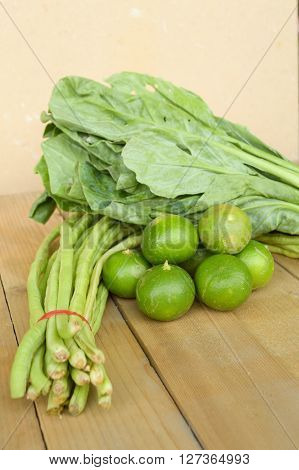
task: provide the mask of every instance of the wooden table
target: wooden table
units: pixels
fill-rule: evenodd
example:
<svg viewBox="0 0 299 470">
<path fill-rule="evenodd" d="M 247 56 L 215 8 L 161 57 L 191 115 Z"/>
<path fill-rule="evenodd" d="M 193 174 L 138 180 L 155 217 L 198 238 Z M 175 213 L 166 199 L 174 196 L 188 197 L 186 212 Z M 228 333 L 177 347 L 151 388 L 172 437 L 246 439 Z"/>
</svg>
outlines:
<svg viewBox="0 0 299 470">
<path fill-rule="evenodd" d="M 30 263 L 39 244 L 55 220 L 44 227 L 28 219 L 27 214 L 33 198 L 32 194 L 0 197 L 0 271 L 2 283 L 0 294 L 0 345 L 1 351 L 0 374 L 0 445 L 6 449 L 197 449 L 299 449 L 299 261 L 277 256 L 275 275 L 269 286 L 253 294 L 246 304 L 234 312 L 217 313 L 196 303 L 190 312 L 180 320 L 168 324 L 150 321 L 138 312 L 135 302 L 116 299 L 110 299 L 98 340 L 107 357 L 107 369 L 114 385 L 113 406 L 108 412 L 97 407 L 95 396 L 91 396 L 86 410 L 81 416 L 74 418 L 65 413 L 61 419 L 46 414 L 45 401 L 40 398 L 35 405 L 25 400 L 10 400 L 8 385 L 9 370 L 16 348 L 28 325 L 28 311 L 26 295 L 26 280 Z"/>
</svg>

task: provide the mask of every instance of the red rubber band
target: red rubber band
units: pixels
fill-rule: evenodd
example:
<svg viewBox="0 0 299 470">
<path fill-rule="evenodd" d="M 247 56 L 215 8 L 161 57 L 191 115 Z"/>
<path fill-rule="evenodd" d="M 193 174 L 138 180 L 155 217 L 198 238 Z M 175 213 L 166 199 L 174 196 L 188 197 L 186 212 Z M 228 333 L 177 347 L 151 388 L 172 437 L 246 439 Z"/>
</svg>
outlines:
<svg viewBox="0 0 299 470">
<path fill-rule="evenodd" d="M 58 310 L 54 310 L 47 312 L 40 317 L 38 321 L 45 320 L 43 319 L 48 319 L 54 316 L 59 315 L 66 314 L 64 315 L 76 316 L 80 318 L 89 326 L 90 330 L 92 330 L 92 329 L 89 322 L 88 321 L 85 317 L 81 315 L 76 312 L 71 311 L 62 309 L 56 309 Z"/>
</svg>

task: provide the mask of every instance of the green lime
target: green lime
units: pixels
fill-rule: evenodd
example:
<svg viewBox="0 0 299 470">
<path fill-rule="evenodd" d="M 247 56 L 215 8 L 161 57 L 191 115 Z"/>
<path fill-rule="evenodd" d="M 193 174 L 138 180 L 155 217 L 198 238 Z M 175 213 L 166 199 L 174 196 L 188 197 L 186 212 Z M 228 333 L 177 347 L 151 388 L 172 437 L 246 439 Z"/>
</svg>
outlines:
<svg viewBox="0 0 299 470">
<path fill-rule="evenodd" d="M 198 228 L 200 240 L 206 248 L 214 252 L 221 253 L 234 254 L 240 252 L 248 243 L 251 238 L 252 233 L 251 222 L 247 214 L 238 207 L 228 204 L 220 204 L 209 208 L 200 218 Z"/>
<path fill-rule="evenodd" d="M 139 279 L 146 271 L 150 266 L 148 262 L 144 258 L 137 250 L 128 250 L 121 251 L 114 254 L 108 258 L 103 267 L 103 279 L 106 286 L 110 292 L 120 297 L 129 298 L 136 298 L 136 286 Z"/>
<path fill-rule="evenodd" d="M 195 274 L 195 283 L 199 299 L 205 304 L 213 309 L 222 311 L 231 310 L 242 304 L 249 296 L 252 290 L 252 280 L 251 275 L 246 265 L 237 257 L 225 254 L 219 254 L 207 258 L 200 264 Z"/>
<path fill-rule="evenodd" d="M 181 263 L 195 254 L 198 244 L 198 236 L 197 231 L 193 224 L 186 218 L 172 214 L 167 214 L 158 217 L 149 223 L 144 230 L 142 242 L 141 246 L 143 254 L 148 261 L 153 264 L 160 264 L 167 260 L 171 263 L 176 264 Z"/>
<path fill-rule="evenodd" d="M 215 254 L 211 252 L 205 248 L 201 247 L 199 247 L 193 256 L 180 264 L 181 267 L 185 270 L 193 277 L 195 273 L 197 268 L 202 262 L 205 259 L 209 256 Z"/>
<path fill-rule="evenodd" d="M 237 256 L 242 262 L 246 264 L 251 274 L 253 283 L 253 289 L 259 288 L 264 286 L 271 280 L 274 270 L 274 260 L 272 255 L 266 246 L 259 242 L 252 239 L 248 244 Z"/>
<path fill-rule="evenodd" d="M 147 316 L 153 319 L 161 321 L 170 321 L 179 318 L 189 310 L 193 303 L 195 295 L 195 288 L 192 279 L 188 273 L 178 266 L 169 265 L 167 261 L 162 265 L 154 266 L 145 273 L 138 282 L 136 290 L 136 296 L 138 305 L 141 311 Z"/>
</svg>

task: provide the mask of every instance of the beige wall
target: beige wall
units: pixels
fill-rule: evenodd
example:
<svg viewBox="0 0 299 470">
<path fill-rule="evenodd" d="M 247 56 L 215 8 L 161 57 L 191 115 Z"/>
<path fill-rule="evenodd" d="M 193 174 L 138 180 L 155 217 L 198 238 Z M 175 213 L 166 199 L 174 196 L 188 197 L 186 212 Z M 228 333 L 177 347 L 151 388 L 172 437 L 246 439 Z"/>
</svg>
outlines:
<svg viewBox="0 0 299 470">
<path fill-rule="evenodd" d="M 40 188 L 39 179 L 33 175 L 33 167 L 39 157 L 42 126 L 39 121 L 39 112 L 46 108 L 53 81 L 67 74 L 77 74 L 100 80 L 112 73 L 126 69 L 156 74 L 196 91 L 206 99 L 216 114 L 222 115 L 229 108 L 227 118 L 246 124 L 262 138 L 294 160 L 298 157 L 297 40 L 297 21 L 295 12 L 247 84 L 234 101 L 236 96 L 296 4 L 295 0 L 89 0 L 3 0 L 3 4 L 45 67 L 45 71 L 5 12 L 0 8 L 0 117 L 1 153 L 0 193 L 12 193 Z"/>
</svg>

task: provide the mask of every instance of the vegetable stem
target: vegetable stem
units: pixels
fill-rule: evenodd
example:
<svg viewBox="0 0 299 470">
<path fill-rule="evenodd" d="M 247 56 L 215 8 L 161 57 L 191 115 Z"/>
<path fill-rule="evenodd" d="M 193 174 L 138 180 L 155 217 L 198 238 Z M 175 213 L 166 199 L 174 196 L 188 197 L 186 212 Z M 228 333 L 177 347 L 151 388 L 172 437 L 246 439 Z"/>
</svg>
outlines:
<svg viewBox="0 0 299 470">
<path fill-rule="evenodd" d="M 84 315 L 84 310 L 86 298 L 86 294 L 89 283 L 89 273 L 92 268 L 91 264 L 93 261 L 94 253 L 98 248 L 101 238 L 105 232 L 111 225 L 111 220 L 107 217 L 103 217 L 100 221 L 95 224 L 87 239 L 87 242 L 79 258 L 76 270 L 76 276 L 73 295 L 70 304 L 70 310 L 74 311 L 80 314 Z M 71 331 L 73 335 L 82 328 L 82 319 L 72 316 L 69 321 Z"/>
<path fill-rule="evenodd" d="M 50 233 L 43 241 L 38 249 L 34 260 L 30 268 L 27 283 L 28 302 L 29 306 L 30 318 L 30 326 L 34 325 L 37 320 L 44 314 L 43 310 L 41 294 L 39 287 L 40 278 L 46 268 L 48 258 L 49 248 L 52 242 L 58 237 L 60 228 L 59 226 L 53 229 Z"/>
<path fill-rule="evenodd" d="M 49 377 L 54 380 L 59 379 L 67 375 L 68 368 L 67 366 L 67 362 L 55 362 L 50 351 L 46 350 L 45 357 L 45 369 L 48 376 Z"/>
<path fill-rule="evenodd" d="M 93 385 L 96 386 L 101 385 L 104 380 L 104 369 L 102 364 L 97 364 L 93 363 L 91 368 L 90 375 L 90 380 Z"/>
<path fill-rule="evenodd" d="M 96 335 L 101 325 L 102 319 L 105 309 L 108 297 L 108 290 L 103 283 L 101 283 L 98 288 L 96 298 L 96 300 L 94 304 L 90 322 L 91 324 L 93 334 Z"/>
<path fill-rule="evenodd" d="M 70 353 L 69 362 L 73 367 L 79 369 L 83 369 L 86 367 L 87 361 L 84 351 L 81 350 L 76 343 L 73 338 L 71 338 L 65 340 L 66 345 Z"/>
<path fill-rule="evenodd" d="M 10 390 L 12 398 L 22 398 L 25 394 L 32 362 L 34 355 L 40 346 L 44 343 L 46 327 L 47 325 L 45 320 L 36 324 L 26 332 L 16 352 L 11 370 L 10 379 Z"/>
<path fill-rule="evenodd" d="M 129 248 L 133 248 L 141 244 L 142 235 L 134 235 L 136 234 L 130 236 L 113 247 L 106 252 L 97 262 L 93 271 L 91 279 L 85 307 L 85 316 L 88 320 L 91 315 L 96 296 L 100 278 L 103 266 L 105 262 L 111 255 L 115 253 Z"/>
<path fill-rule="evenodd" d="M 72 416 L 78 416 L 84 409 L 86 405 L 90 386 L 91 385 L 87 384 L 82 386 L 76 385 L 70 400 L 69 407 L 68 406 L 69 411 Z"/>
<path fill-rule="evenodd" d="M 69 352 L 66 347 L 63 341 L 59 335 L 56 326 L 56 320 L 55 316 L 48 319 L 47 323 L 46 338 L 47 349 L 49 350 L 53 357 L 53 359 L 59 362 L 65 362 L 69 357 Z M 56 258 L 51 270 L 48 281 L 46 292 L 45 303 L 45 307 L 46 311 L 51 311 L 57 309 L 58 286 L 59 280 L 60 258 L 60 253 Z"/>
<path fill-rule="evenodd" d="M 82 386 L 90 383 L 90 379 L 89 374 L 81 370 L 75 368 L 71 368 L 71 376 L 76 385 L 78 385 Z"/>
<path fill-rule="evenodd" d="M 48 394 L 51 386 L 51 382 L 48 377 L 44 373 L 43 368 L 44 362 L 45 348 L 44 344 L 39 347 L 33 358 L 30 373 L 30 382 L 39 396 L 41 392 L 44 395 Z"/>
<path fill-rule="evenodd" d="M 58 284 L 58 288 L 57 309 L 68 309 L 73 285 L 73 239 L 72 228 L 65 221 L 61 226 L 60 251 L 60 267 Z M 56 318 L 56 325 L 59 336 L 64 339 L 72 336 L 69 327 L 69 319 L 67 315 L 58 315 Z"/>
<path fill-rule="evenodd" d="M 93 362 L 100 364 L 104 362 L 105 358 L 103 353 L 96 345 L 94 337 L 90 331 L 87 326 L 86 326 L 75 335 L 75 340 L 77 344 L 85 353 L 88 358 Z"/>
<path fill-rule="evenodd" d="M 264 160 L 263 158 L 259 158 L 244 151 L 238 149 L 233 146 L 226 147 L 224 144 L 217 141 L 213 141 L 213 145 L 217 148 L 224 149 L 229 153 L 241 159 L 245 163 L 253 167 L 272 175 L 276 177 L 280 180 L 295 187 L 295 188 L 299 188 L 299 174 L 288 169 L 280 166 L 269 161 Z"/>
</svg>

